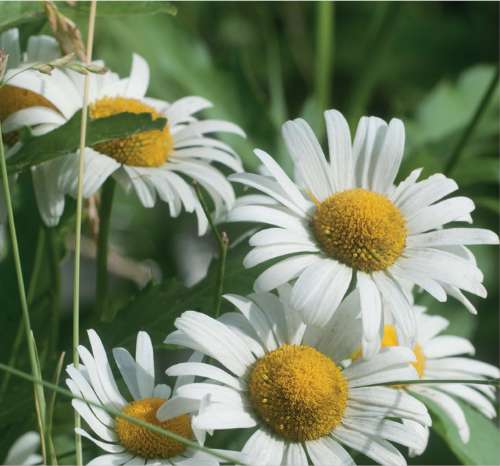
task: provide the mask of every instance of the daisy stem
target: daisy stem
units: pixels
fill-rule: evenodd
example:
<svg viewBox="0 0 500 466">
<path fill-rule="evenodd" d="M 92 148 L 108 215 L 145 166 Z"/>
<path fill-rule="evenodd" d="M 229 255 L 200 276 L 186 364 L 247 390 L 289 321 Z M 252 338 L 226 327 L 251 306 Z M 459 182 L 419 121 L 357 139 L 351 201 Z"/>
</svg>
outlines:
<svg viewBox="0 0 500 466">
<path fill-rule="evenodd" d="M 40 229 L 38 234 L 34 260 L 27 295 L 28 307 L 32 304 L 37 287 L 44 255 L 45 241 L 45 231 L 43 227 Z M 9 359 L 8 364 L 10 366 L 15 366 L 20 347 L 24 333 L 24 323 L 22 319 L 19 322 Z M 0 402 L 7 391 L 11 375 L 6 373 L 2 381 L 2 385 L 0 389 Z"/>
<path fill-rule="evenodd" d="M 96 274 L 96 296 L 95 315 L 103 321 L 110 321 L 113 314 L 107 305 L 108 279 L 108 256 L 109 236 L 111 220 L 112 207 L 116 183 L 111 176 L 105 183 L 103 187 L 99 209 L 99 229 L 97 241 Z"/>
<path fill-rule="evenodd" d="M 487 385 L 491 385 L 495 386 L 500 387 L 500 379 L 496 379 L 482 380 L 466 379 L 423 379 L 409 380 L 397 381 L 382 383 L 374 384 L 369 386 L 382 386 L 405 385 L 428 384 L 468 384 Z"/>
<path fill-rule="evenodd" d="M 7 169 L 3 143 L 1 124 L 0 122 L 0 164 L 5 203 L 12 246 L 12 250 L 15 266 L 20 301 L 25 334 L 27 342 L 32 375 L 34 380 L 41 379 L 41 376 L 35 341 L 32 337 L 32 332 L 23 275 L 14 217 Z M 34 384 L 34 393 L 38 424 L 40 428 L 40 436 L 42 444 L 42 451 L 46 452 L 45 445 L 45 397 L 42 385 Z M 48 459 L 44 457 L 45 462 Z"/>
<path fill-rule="evenodd" d="M 82 209 L 83 200 L 82 197 L 84 169 L 84 152 L 86 141 L 87 122 L 90 73 L 86 73 L 84 81 L 83 101 L 80 134 L 79 157 L 79 165 L 77 195 L 76 220 L 75 242 L 74 265 L 73 302 L 73 340 L 72 349 L 74 366 L 78 369 L 79 363 L 78 347 L 79 345 L 79 307 L 80 263 Z M 96 8 L 96 0 L 91 0 L 88 24 L 88 31 L 86 51 L 86 65 L 91 62 L 95 26 Z M 83 465 L 82 443 L 80 434 L 75 432 L 75 448 L 76 452 L 75 457 L 76 465 L 79 466 Z M 75 410 L 75 429 L 80 428 L 81 423 L 79 414 Z"/>
<path fill-rule="evenodd" d="M 334 2 L 328 1 L 321 1 L 316 4 L 316 57 L 315 61 L 316 65 L 315 78 L 315 94 L 319 109 L 323 111 L 328 108 L 330 100 L 330 91 L 332 87 L 333 70 L 332 65 L 334 54 L 334 21 L 335 7 Z"/>
<path fill-rule="evenodd" d="M 488 104 L 498 84 L 500 66 L 497 63 L 496 70 L 490 83 L 484 93 L 474 113 L 465 129 L 455 145 L 447 162 L 443 171 L 444 175 L 449 175 L 453 170 L 457 164 L 462 153 L 474 130 L 488 106 Z"/>
<path fill-rule="evenodd" d="M 38 385 L 43 386 L 57 393 L 69 398 L 82 401 L 89 406 L 103 410 L 115 417 L 120 417 L 135 425 L 145 428 L 151 431 L 167 437 L 194 449 L 202 451 L 229 463 L 234 464 L 244 464 L 238 460 L 219 452 L 203 446 L 171 431 L 164 429 L 157 425 L 149 423 L 138 418 L 124 414 L 123 412 L 110 406 L 97 403 L 76 395 L 69 391 L 54 384 L 41 379 L 38 379 L 24 372 L 0 363 L 0 370 L 9 372 L 13 375 Z"/>
<path fill-rule="evenodd" d="M 225 232 L 220 232 L 216 226 L 209 211 L 201 188 L 198 183 L 193 183 L 199 200 L 203 210 L 207 218 L 212 231 L 217 241 L 219 248 L 219 266 L 217 276 L 217 281 L 214 298 L 214 312 L 213 314 L 215 318 L 219 317 L 222 300 L 224 282 L 225 268 L 228 247 L 229 245 L 229 238 Z"/>
<path fill-rule="evenodd" d="M 57 245 L 57 234 L 55 228 L 47 228 L 46 233 L 49 259 L 49 263 L 51 276 L 51 284 L 49 292 L 50 298 L 51 322 L 50 336 L 49 357 L 52 357 L 57 350 L 59 337 L 60 313 L 60 296 L 61 282 L 59 262 L 59 253 Z"/>
</svg>

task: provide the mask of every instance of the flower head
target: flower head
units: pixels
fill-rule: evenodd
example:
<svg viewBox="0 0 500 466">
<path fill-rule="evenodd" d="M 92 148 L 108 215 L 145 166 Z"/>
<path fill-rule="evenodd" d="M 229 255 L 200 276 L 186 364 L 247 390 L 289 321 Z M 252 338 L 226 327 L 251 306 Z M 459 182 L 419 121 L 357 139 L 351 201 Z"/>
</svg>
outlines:
<svg viewBox="0 0 500 466">
<path fill-rule="evenodd" d="M 425 440 L 399 420 L 409 420 L 426 425 L 430 425 L 430 418 L 422 403 L 399 390 L 373 385 L 417 376 L 410 363 L 415 359 L 411 350 L 403 348 L 388 348 L 369 359 L 359 360 L 346 367 L 345 362 L 360 343 L 359 327 L 353 324 L 353 312 L 359 308 L 359 297 L 353 293 L 345 300 L 331 321 L 321 328 L 308 326 L 290 306 L 290 287 L 281 287 L 279 297 L 270 293 L 257 293 L 250 296 L 226 295 L 227 299 L 240 311 L 227 313 L 216 320 L 200 312 L 186 311 L 174 322 L 177 330 L 167 337 L 166 342 L 185 346 L 211 357 L 212 363 L 180 363 L 169 368 L 166 374 L 174 376 L 199 376 L 206 380 L 181 386 L 171 401 L 158 410 L 158 419 L 167 420 L 182 412 L 193 412 L 193 426 L 206 430 L 242 428 L 257 428 L 241 452 L 250 460 L 250 464 L 269 465 L 307 464 L 307 455 L 317 464 L 355 464 L 344 446 L 360 451 L 380 464 L 406 464 L 403 456 L 388 441 L 419 448 Z"/>
<path fill-rule="evenodd" d="M 360 292 L 364 350 L 373 353 L 379 348 L 383 322 L 382 301 L 392 302 L 393 317 L 407 337 L 411 337 L 415 327 L 415 317 L 405 290 L 409 284 L 420 286 L 441 302 L 451 295 L 475 311 L 461 290 L 485 297 L 486 291 L 482 284 L 483 276 L 465 244 L 498 244 L 498 236 L 491 231 L 473 228 L 443 228 L 448 222 L 471 221 L 470 213 L 474 208 L 472 201 L 464 197 L 453 197 L 441 200 L 459 188 L 455 182 L 443 175 L 435 175 L 423 181 L 417 181 L 421 170 L 415 170 L 401 183 L 394 185 L 404 150 L 404 126 L 400 120 L 394 119 L 388 124 L 376 117 L 362 117 L 353 142 L 346 121 L 338 111 L 330 110 L 325 113 L 329 145 L 329 161 L 325 156 L 312 130 L 304 120 L 299 119 L 283 124 L 283 136 L 294 162 L 298 183 L 293 182 L 269 155 L 257 149 L 255 153 L 264 165 L 269 176 L 246 173 L 232 175 L 230 179 L 261 191 L 266 196 L 251 204 L 239 205 L 230 212 L 228 220 L 265 223 L 272 226 L 256 233 L 249 240 L 254 249 L 244 259 L 245 267 L 251 267 L 277 258 L 256 280 L 254 289 L 264 291 L 271 290 L 289 281 L 294 281 L 291 299 L 293 306 L 300 311 L 307 323 L 320 326 L 330 320 L 352 283 Z"/>
</svg>

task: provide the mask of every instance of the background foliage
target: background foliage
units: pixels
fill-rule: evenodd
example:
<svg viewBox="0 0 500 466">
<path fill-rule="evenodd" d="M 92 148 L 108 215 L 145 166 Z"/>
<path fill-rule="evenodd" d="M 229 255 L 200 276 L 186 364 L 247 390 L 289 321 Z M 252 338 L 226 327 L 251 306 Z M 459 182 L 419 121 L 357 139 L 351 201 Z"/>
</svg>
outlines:
<svg viewBox="0 0 500 466">
<path fill-rule="evenodd" d="M 94 56 L 104 59 L 109 67 L 123 75 L 129 71 L 132 51 L 143 55 L 151 66 L 150 96 L 171 100 L 190 94 L 206 96 L 216 106 L 206 114 L 235 121 L 249 134 L 247 141 L 232 139 L 248 169 L 257 167 L 251 150 L 256 146 L 272 153 L 287 170 L 291 167 L 280 138 L 280 125 L 287 119 L 303 116 L 322 134 L 321 110 L 333 107 L 347 115 L 353 127 L 361 114 L 374 114 L 388 120 L 394 115 L 406 121 L 407 146 L 401 178 L 415 167 L 425 166 L 424 176 L 442 170 L 498 65 L 498 3 L 461 2 L 341 3 L 328 5 L 309 2 L 252 3 L 210 2 L 168 4 L 163 2 L 114 2 L 99 4 Z M 92 312 L 95 270 L 90 246 L 82 271 L 82 328 L 96 327 L 107 345 L 132 345 L 137 329 L 149 330 L 162 355 L 160 362 L 162 369 L 180 356 L 178 352 L 161 344 L 177 315 L 188 307 L 210 313 L 216 270 L 210 269 L 207 278 L 190 290 L 181 285 L 186 272 L 179 267 L 178 253 L 188 258 L 194 246 L 184 241 L 195 233 L 193 216 L 170 219 L 165 203 L 145 210 L 132 195 L 119 194 L 112 217 L 112 242 L 114 249 L 133 261 L 138 269 L 152 270 L 156 282 L 142 287 L 118 273 L 112 277 L 112 304 L 116 312 L 113 323 L 96 322 Z M 69 352 L 71 341 L 71 237 L 74 206 L 69 206 L 55 236 L 44 233 L 35 205 L 29 175 L 21 175 L 15 189 L 16 216 L 25 275 L 29 283 L 38 236 L 45 235 L 44 262 L 31 307 L 34 329 L 42 351 L 44 377 L 51 380 L 57 357 L 47 346 L 49 311 L 58 283 L 48 260 L 49 247 L 56 248 L 62 262 L 60 341 L 57 350 Z M 462 194 L 472 197 L 477 204 L 474 219 L 479 226 L 498 230 L 499 157 L 498 91 L 451 174 L 460 184 Z M 489 294 L 487 300 L 475 300 L 480 315 L 473 317 L 452 299 L 443 305 L 428 299 L 420 300 L 452 321 L 448 332 L 469 337 L 477 347 L 477 357 L 498 366 L 498 249 L 489 247 L 475 250 Z M 472 435 L 470 445 L 462 446 L 455 431 L 436 413 L 435 423 L 439 436 L 433 435 L 427 452 L 413 464 L 494 464 L 498 458 L 498 432 L 489 421 L 468 409 Z M 0 405 L 0 458 L 18 434 L 34 427 L 31 387 L 13 379 Z M 0 266 L 0 362 L 8 362 L 20 316 L 12 258 L 7 248 Z M 19 25 L 25 39 L 31 34 L 48 31 L 42 7 L 38 2 L 0 2 L 0 30 Z M 247 293 L 258 270 L 243 271 L 240 264 L 247 247 L 245 241 L 229 251 L 225 290 Z M 56 410 L 55 429 L 62 462 L 72 463 L 70 405 L 60 399 Z M 87 5 L 80 3 L 73 7 L 61 3 L 59 7 L 85 31 Z M 221 433 L 216 437 L 222 446 L 235 447 L 242 439 Z M 242 227 L 224 226 L 232 240 L 241 235 Z M 23 351 L 15 366 L 25 369 L 30 366 Z M 83 232 L 92 244 L 91 227 L 86 223 Z M 212 247 L 210 237 L 202 243 L 207 251 Z"/>
</svg>

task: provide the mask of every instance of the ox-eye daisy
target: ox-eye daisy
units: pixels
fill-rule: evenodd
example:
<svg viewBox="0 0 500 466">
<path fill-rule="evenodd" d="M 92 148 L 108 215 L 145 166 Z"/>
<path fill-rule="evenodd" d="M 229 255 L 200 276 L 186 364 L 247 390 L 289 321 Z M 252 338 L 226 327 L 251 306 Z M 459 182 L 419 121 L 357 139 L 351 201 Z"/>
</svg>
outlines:
<svg viewBox="0 0 500 466">
<path fill-rule="evenodd" d="M 447 379 L 472 379 L 483 380 L 500 377 L 500 370 L 495 366 L 462 356 L 466 354 L 473 355 L 475 351 L 473 346 L 466 338 L 450 335 L 439 335 L 447 327 L 450 321 L 440 316 L 427 314 L 422 306 L 414 306 L 417 322 L 415 343 L 412 348 L 416 357 L 414 365 L 420 378 L 432 380 Z M 409 385 L 404 388 L 410 392 L 419 395 L 424 401 L 429 400 L 439 406 L 457 428 L 459 435 L 463 442 L 467 443 L 470 436 L 470 429 L 462 409 L 453 397 L 463 400 L 489 418 L 494 418 L 496 414 L 495 404 L 495 390 L 493 386 L 473 384 L 441 384 L 437 383 L 430 385 Z M 385 324 L 382 342 L 382 348 L 404 344 L 398 336 L 399 332 L 397 327 L 392 324 Z M 428 438 L 428 429 L 420 425 L 415 425 L 416 429 L 424 432 Z M 421 454 L 425 448 L 425 444 L 422 449 L 416 449 L 411 452 Z"/>
<path fill-rule="evenodd" d="M 201 97 L 184 97 L 172 103 L 145 97 L 149 82 L 149 66 L 141 56 L 134 55 L 129 78 L 121 79 L 115 74 L 92 75 L 90 85 L 89 115 L 92 120 L 124 112 L 137 113 L 149 113 L 153 119 L 165 117 L 169 123 L 161 130 L 153 130 L 85 148 L 85 169 L 83 185 L 83 197 L 91 197 L 111 175 L 127 190 L 134 190 L 145 208 L 154 206 L 157 196 L 168 204 L 172 216 L 178 216 L 183 207 L 188 212 L 195 212 L 198 218 L 198 227 L 200 235 L 207 230 L 208 224 L 193 187 L 185 178 L 196 181 L 208 192 L 215 206 L 216 216 L 226 209 L 231 208 L 235 198 L 233 189 L 222 172 L 213 165 L 214 161 L 234 171 L 242 171 L 241 160 L 230 146 L 207 135 L 216 132 L 226 132 L 244 136 L 243 131 L 234 124 L 219 120 L 199 120 L 193 115 L 211 106 L 210 102 Z M 40 76 L 41 94 L 56 108 L 40 108 L 35 111 L 39 123 L 49 123 L 56 127 L 64 123 L 82 107 L 83 76 L 70 70 L 54 70 L 51 76 Z M 59 171 L 58 189 L 74 194 L 77 186 L 78 160 L 77 154 L 67 154 Z M 25 124 L 22 114 L 16 121 L 20 126 Z"/>
<path fill-rule="evenodd" d="M 470 212 L 474 209 L 473 201 L 464 197 L 443 198 L 457 189 L 455 181 L 439 174 L 417 182 L 421 170 L 415 170 L 397 186 L 393 186 L 404 150 L 404 126 L 400 120 L 394 119 L 388 124 L 376 117 L 362 117 L 352 145 L 348 124 L 338 111 L 325 111 L 330 156 L 328 162 L 310 126 L 302 119 L 286 122 L 283 127 L 283 136 L 294 161 L 300 187 L 290 179 L 269 155 L 259 150 L 254 151 L 272 177 L 247 173 L 234 175 L 229 179 L 257 189 L 268 196 L 269 202 L 235 208 L 229 215 L 229 220 L 267 223 L 274 226 L 256 233 L 249 241 L 254 248 L 245 259 L 244 263 L 247 268 L 274 259 L 281 259 L 260 275 L 255 284 L 255 289 L 267 291 L 296 278 L 292 293 L 292 303 L 310 324 L 321 325 L 328 321 L 353 281 L 360 292 L 364 335 L 363 346 L 373 352 L 379 347 L 382 324 L 382 300 L 393 302 L 394 316 L 404 333 L 411 336 L 416 320 L 402 286 L 416 283 L 442 302 L 451 294 L 471 308 L 461 289 L 483 297 L 487 294 L 482 284 L 483 276 L 464 244 L 498 244 L 498 236 L 489 230 L 456 228 L 442 229 L 443 225 L 455 221 L 471 222 Z"/>
<path fill-rule="evenodd" d="M 12 155 L 18 148 L 16 130 L 24 126 L 37 125 L 32 130 L 34 134 L 40 135 L 53 129 L 50 118 L 41 122 L 37 116 L 38 112 L 55 111 L 55 106 L 42 93 L 40 87 L 41 73 L 32 70 L 24 71 L 32 64 L 40 62 L 48 62 L 60 56 L 60 49 L 55 39 L 47 35 L 31 36 L 28 40 L 26 50 L 21 50 L 19 31 L 16 27 L 0 34 L 0 48 L 4 49 L 8 55 L 7 70 L 4 77 L 5 85 L 0 88 L 0 118 L 4 140 L 8 147 L 7 156 Z M 64 208 L 64 194 L 58 187 L 51 175 L 60 162 L 51 161 L 32 168 L 35 195 L 41 218 L 47 226 L 53 226 L 57 224 Z"/>
<path fill-rule="evenodd" d="M 91 346 L 92 353 L 82 346 L 78 347 L 81 363 L 77 370 L 72 364 L 66 368 L 69 378 L 65 381 L 73 394 L 103 406 L 117 409 L 126 414 L 162 427 L 188 439 L 197 438 L 199 442 L 204 442 L 204 432 L 191 427 L 191 416 L 183 414 L 165 422 L 159 422 L 156 417 L 156 411 L 170 398 L 171 390 L 169 386 L 162 384 L 156 385 L 153 349 L 149 335 L 144 332 L 138 332 L 135 360 L 125 348 L 115 348 L 112 354 L 131 396 L 131 400 L 124 398 L 117 386 L 102 342 L 94 331 L 90 330 L 88 334 Z M 103 410 L 76 399 L 71 404 L 100 439 L 96 438 L 83 429 L 76 429 L 80 434 L 93 442 L 106 453 L 93 459 L 88 465 L 121 465 L 133 460 L 133 464 L 146 464 L 196 466 L 201 463 L 210 466 L 216 466 L 220 463 L 213 456 L 188 447 L 183 444 L 134 424 L 120 417 L 115 418 Z M 190 378 L 184 379 L 178 378 L 174 391 L 184 383 L 190 382 Z"/>
<path fill-rule="evenodd" d="M 352 331 L 353 313 L 360 303 L 355 294 L 348 297 L 330 322 L 321 328 L 307 326 L 289 306 L 290 288 L 280 288 L 280 298 L 270 293 L 253 294 L 247 298 L 235 295 L 224 296 L 240 311 L 224 314 L 217 320 L 199 312 L 185 311 L 175 322 L 176 330 L 166 338 L 166 342 L 181 345 L 203 353 L 211 358 L 211 363 L 180 363 L 168 369 L 167 374 L 173 376 L 200 376 L 206 381 L 183 385 L 172 399 L 158 410 L 158 419 L 166 420 L 185 412 L 194 412 L 193 426 L 206 430 L 243 428 L 256 429 L 244 446 L 242 454 L 254 465 L 308 465 L 307 455 L 315 465 L 355 464 L 343 445 L 355 449 L 382 464 L 406 464 L 404 457 L 390 442 L 421 448 L 425 438 L 399 421 L 405 418 L 428 426 L 430 419 L 423 404 L 404 392 L 387 387 L 369 385 L 414 377 L 416 371 L 410 364 L 415 357 L 409 348 L 387 348 L 369 360 L 357 361 L 345 369 L 341 362 L 350 356 L 360 342 L 360 332 Z"/>
<path fill-rule="evenodd" d="M 33 431 L 30 431 L 19 437 L 9 449 L 6 457 L 1 464 L 8 465 L 34 465 L 41 464 L 42 458 L 39 453 L 40 441 L 40 437 L 38 433 Z"/>
</svg>

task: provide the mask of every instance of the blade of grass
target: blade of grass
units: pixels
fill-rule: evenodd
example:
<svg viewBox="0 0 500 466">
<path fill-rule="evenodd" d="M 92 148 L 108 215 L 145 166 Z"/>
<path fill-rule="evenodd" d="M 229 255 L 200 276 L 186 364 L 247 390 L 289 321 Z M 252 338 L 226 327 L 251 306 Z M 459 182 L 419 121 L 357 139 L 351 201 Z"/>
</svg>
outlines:
<svg viewBox="0 0 500 466">
<path fill-rule="evenodd" d="M 173 432 L 142 420 L 125 414 L 121 411 L 106 405 L 99 404 L 73 394 L 73 393 L 54 384 L 41 379 L 37 379 L 24 372 L 0 363 L 0 370 L 9 372 L 15 376 L 34 383 L 34 384 L 46 387 L 46 388 L 66 397 L 81 401 L 92 407 L 96 407 L 109 413 L 114 417 L 120 417 L 135 425 L 145 428 L 151 431 L 167 437 L 194 449 L 202 451 L 229 463 L 234 464 L 242 464 L 240 461 L 224 454 L 199 444 Z"/>
<path fill-rule="evenodd" d="M 79 342 L 79 313 L 80 269 L 81 233 L 82 213 L 82 206 L 83 202 L 82 197 L 84 169 L 84 152 L 86 141 L 87 120 L 88 112 L 89 86 L 90 75 L 86 74 L 84 81 L 84 86 L 82 115 L 80 131 L 79 160 L 79 165 L 77 195 L 75 244 L 73 302 L 73 364 L 77 369 L 79 364 L 78 348 Z M 96 8 L 96 0 L 91 0 L 88 22 L 88 31 L 86 49 L 86 64 L 91 63 L 95 28 Z M 75 439 L 76 461 L 77 466 L 83 465 L 82 444 L 81 437 L 75 430 Z M 80 428 L 81 422 L 80 417 L 75 410 L 75 429 Z"/>
<path fill-rule="evenodd" d="M 41 378 L 37 356 L 36 345 L 33 337 L 31 338 L 32 332 L 27 299 L 26 295 L 16 229 L 7 171 L 6 160 L 3 143 L 1 124 L 0 122 L 0 164 L 4 196 L 10 234 L 16 274 L 23 321 L 29 356 L 32 374 L 35 379 Z M 34 385 L 35 403 L 37 411 L 38 424 L 40 428 L 40 434 L 42 446 L 42 451 L 45 451 L 44 433 L 45 425 L 45 401 L 43 389 L 40 385 Z M 45 463 L 48 459 L 44 456 Z"/>
</svg>

